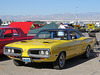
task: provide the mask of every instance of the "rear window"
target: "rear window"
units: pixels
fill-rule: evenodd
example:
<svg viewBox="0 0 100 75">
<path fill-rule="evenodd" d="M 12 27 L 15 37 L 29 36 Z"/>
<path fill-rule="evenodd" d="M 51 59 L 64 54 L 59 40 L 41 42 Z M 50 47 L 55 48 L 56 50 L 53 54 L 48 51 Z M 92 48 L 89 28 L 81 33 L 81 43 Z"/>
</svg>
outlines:
<svg viewBox="0 0 100 75">
<path fill-rule="evenodd" d="M 19 34 L 17 30 L 15 29 L 13 29 L 13 33 L 14 37 L 20 36 L 19 35 Z"/>
</svg>

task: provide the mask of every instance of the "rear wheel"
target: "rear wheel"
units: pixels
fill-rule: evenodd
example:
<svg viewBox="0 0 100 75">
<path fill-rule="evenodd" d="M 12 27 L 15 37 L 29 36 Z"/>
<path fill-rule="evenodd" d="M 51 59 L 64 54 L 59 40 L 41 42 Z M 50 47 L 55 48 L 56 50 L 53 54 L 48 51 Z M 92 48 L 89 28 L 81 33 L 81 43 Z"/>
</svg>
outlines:
<svg viewBox="0 0 100 75">
<path fill-rule="evenodd" d="M 64 52 L 61 52 L 57 59 L 53 64 L 54 69 L 63 69 L 65 64 L 65 56 Z"/>
<path fill-rule="evenodd" d="M 22 66 L 26 63 L 18 60 L 13 60 L 13 63 L 17 66 Z"/>
<path fill-rule="evenodd" d="M 91 53 L 91 50 L 89 46 L 87 46 L 85 53 L 82 55 L 84 59 L 85 58 L 89 58 Z"/>
</svg>

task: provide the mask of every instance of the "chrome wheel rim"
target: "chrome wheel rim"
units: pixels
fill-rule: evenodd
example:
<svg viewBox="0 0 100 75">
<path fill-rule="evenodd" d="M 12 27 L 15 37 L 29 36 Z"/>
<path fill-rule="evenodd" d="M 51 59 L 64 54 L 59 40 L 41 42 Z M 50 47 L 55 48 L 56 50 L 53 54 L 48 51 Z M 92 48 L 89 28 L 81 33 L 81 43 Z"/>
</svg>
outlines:
<svg viewBox="0 0 100 75">
<path fill-rule="evenodd" d="M 65 57 L 63 53 L 60 55 L 59 62 L 60 67 L 63 67 L 65 63 Z"/>
<path fill-rule="evenodd" d="M 87 53 L 86 54 L 88 58 L 90 55 L 90 48 L 88 46 L 87 51 Z"/>
</svg>

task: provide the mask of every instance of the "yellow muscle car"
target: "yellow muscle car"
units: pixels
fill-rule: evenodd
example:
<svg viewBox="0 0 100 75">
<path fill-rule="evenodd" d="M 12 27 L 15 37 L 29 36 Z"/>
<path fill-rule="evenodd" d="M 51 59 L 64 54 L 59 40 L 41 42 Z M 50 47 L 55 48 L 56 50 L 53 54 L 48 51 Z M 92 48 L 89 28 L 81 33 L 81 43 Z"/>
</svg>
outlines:
<svg viewBox="0 0 100 75">
<path fill-rule="evenodd" d="M 27 40 L 18 42 L 10 43 L 12 44 L 7 44 L 4 48 L 4 54 L 13 59 L 13 61 L 16 66 L 20 66 L 24 64 L 26 63 L 24 62 L 38 62 L 36 63 L 45 62 L 53 62 L 53 65 L 55 69 L 63 69 L 65 64 L 65 60 L 76 56 L 81 55 L 85 58 L 89 58 L 91 52 L 95 43 L 95 38 L 85 37 L 77 30 L 73 29 L 49 29 L 45 30 L 41 30 L 32 40 Z"/>
</svg>

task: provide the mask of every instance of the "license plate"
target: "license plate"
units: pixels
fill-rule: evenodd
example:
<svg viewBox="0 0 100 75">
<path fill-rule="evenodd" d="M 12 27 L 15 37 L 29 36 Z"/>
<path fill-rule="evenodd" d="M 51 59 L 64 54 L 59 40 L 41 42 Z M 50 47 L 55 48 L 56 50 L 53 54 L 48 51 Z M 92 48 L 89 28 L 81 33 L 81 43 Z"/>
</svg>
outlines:
<svg viewBox="0 0 100 75">
<path fill-rule="evenodd" d="M 30 58 L 22 58 L 23 62 L 31 62 Z"/>
</svg>

